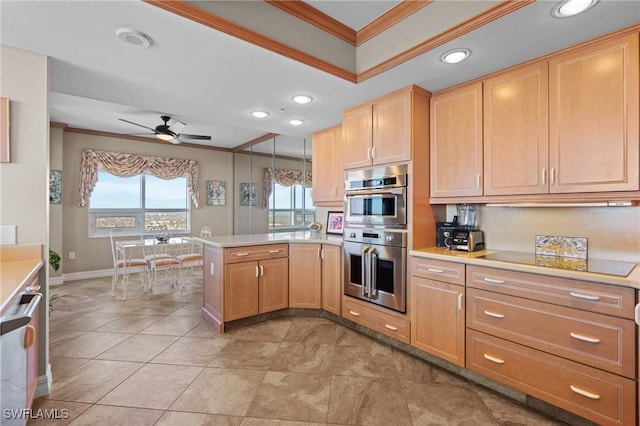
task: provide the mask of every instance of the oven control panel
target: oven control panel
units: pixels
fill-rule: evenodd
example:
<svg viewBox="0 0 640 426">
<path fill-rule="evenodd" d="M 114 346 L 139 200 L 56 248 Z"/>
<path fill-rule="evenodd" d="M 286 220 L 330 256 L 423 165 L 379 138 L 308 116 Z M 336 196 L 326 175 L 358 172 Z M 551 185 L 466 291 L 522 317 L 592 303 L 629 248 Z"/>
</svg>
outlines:
<svg viewBox="0 0 640 426">
<path fill-rule="evenodd" d="M 371 228 L 346 228 L 344 231 L 344 240 L 348 241 L 381 245 L 397 247 L 406 247 L 407 237 L 407 231 L 403 230 L 395 230 Z"/>
</svg>

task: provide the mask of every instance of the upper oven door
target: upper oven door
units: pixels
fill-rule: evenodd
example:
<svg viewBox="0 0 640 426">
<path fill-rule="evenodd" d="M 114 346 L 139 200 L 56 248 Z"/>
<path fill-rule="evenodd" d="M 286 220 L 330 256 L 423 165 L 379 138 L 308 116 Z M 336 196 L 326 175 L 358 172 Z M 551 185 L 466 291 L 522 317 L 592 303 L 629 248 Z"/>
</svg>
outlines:
<svg viewBox="0 0 640 426">
<path fill-rule="evenodd" d="M 368 190 L 348 191 L 345 195 L 345 213 L 346 217 L 345 221 L 349 224 L 358 225 L 374 225 L 396 227 L 402 227 L 406 226 L 406 188 L 396 188 L 384 190 Z"/>
</svg>

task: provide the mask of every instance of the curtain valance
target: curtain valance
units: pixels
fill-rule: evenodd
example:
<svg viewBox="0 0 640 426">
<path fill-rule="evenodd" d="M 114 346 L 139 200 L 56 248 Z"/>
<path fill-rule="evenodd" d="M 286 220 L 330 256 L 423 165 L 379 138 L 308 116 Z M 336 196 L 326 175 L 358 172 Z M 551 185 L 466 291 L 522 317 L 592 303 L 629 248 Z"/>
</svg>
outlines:
<svg viewBox="0 0 640 426">
<path fill-rule="evenodd" d="M 274 169 L 272 168 L 265 168 L 263 181 L 264 183 L 264 187 L 262 204 L 262 208 L 267 208 L 269 199 L 273 189 L 273 181 L 274 181 L 283 186 L 291 186 L 295 184 L 301 184 L 308 188 L 312 187 L 312 173 L 308 171 L 304 172 L 300 170 Z"/>
<path fill-rule="evenodd" d="M 171 179 L 183 176 L 187 177 L 187 185 L 194 207 L 199 207 L 198 165 L 196 160 L 184 160 L 158 157 L 146 155 L 109 152 L 86 149 L 82 154 L 79 194 L 80 199 L 79 206 L 84 207 L 97 182 L 98 170 L 102 169 L 114 175 L 121 177 L 130 177 L 145 173 L 164 179 Z"/>
</svg>

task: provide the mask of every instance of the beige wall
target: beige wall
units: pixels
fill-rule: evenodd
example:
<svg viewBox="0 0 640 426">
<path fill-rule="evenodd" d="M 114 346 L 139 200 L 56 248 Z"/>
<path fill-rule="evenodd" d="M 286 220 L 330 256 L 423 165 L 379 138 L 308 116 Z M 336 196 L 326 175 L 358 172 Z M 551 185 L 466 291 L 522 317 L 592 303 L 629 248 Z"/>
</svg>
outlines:
<svg viewBox="0 0 640 426">
<path fill-rule="evenodd" d="M 212 229 L 213 235 L 229 234 L 232 227 L 232 215 L 233 193 L 230 189 L 233 179 L 233 155 L 228 152 L 210 150 L 150 142 L 140 142 L 110 137 L 64 132 L 63 165 L 63 195 L 62 254 L 65 274 L 108 269 L 112 267 L 109 238 L 88 238 L 88 206 L 79 207 L 78 188 L 80 176 L 81 152 L 85 149 L 93 149 L 160 156 L 173 158 L 198 160 L 199 170 L 200 207 L 191 209 L 191 227 L 193 235 L 199 235 L 201 227 L 207 225 Z M 206 206 L 206 180 L 219 180 L 227 183 L 226 206 Z M 68 260 L 69 251 L 76 251 L 76 260 Z"/>
<path fill-rule="evenodd" d="M 49 270 L 50 277 L 57 277 L 61 276 L 65 259 L 62 249 L 63 213 L 62 204 L 50 204 L 49 221 L 49 247 L 61 256 L 61 267 L 57 272 L 52 269 Z M 61 128 L 50 128 L 50 170 L 63 170 L 63 132 Z M 68 194 L 62 193 L 63 198 Z"/>
<path fill-rule="evenodd" d="M 17 244 L 43 244 L 43 257 L 46 262 L 49 234 L 48 170 L 49 166 L 48 62 L 46 56 L 0 45 L 0 96 L 10 99 L 10 119 L 11 163 L 0 163 L 0 225 L 17 225 Z M 48 314 L 47 303 L 41 303 L 39 313 L 40 317 L 39 330 L 39 376 L 45 377 L 48 366 Z M 38 275 L 44 300 L 48 300 L 48 268 L 43 267 Z M 49 384 L 46 380 L 39 383 L 36 396 L 47 393 Z"/>
<path fill-rule="evenodd" d="M 487 248 L 494 249 L 527 252 L 534 252 L 535 235 L 552 235 L 576 237 L 586 237 L 588 241 L 588 256 L 594 258 L 636 262 L 640 263 L 640 207 L 531 207 L 529 208 L 480 206 L 478 224 L 483 232 Z M 455 205 L 447 207 L 447 219 L 452 220 L 455 213 Z"/>
</svg>

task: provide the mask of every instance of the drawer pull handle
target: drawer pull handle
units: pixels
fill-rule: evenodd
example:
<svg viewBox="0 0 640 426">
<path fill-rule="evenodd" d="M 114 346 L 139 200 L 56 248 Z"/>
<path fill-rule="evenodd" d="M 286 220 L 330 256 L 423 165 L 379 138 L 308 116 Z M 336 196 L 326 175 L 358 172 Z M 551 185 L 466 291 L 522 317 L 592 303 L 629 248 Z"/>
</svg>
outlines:
<svg viewBox="0 0 640 426">
<path fill-rule="evenodd" d="M 599 296 L 595 296 L 578 293 L 572 292 L 570 292 L 570 295 L 577 298 L 589 300 L 593 301 L 597 301 L 601 299 L 600 298 Z"/>
<path fill-rule="evenodd" d="M 505 317 L 505 315 L 486 310 L 484 310 L 484 314 L 491 317 L 496 318 L 497 318 L 501 319 Z"/>
<path fill-rule="evenodd" d="M 274 250 L 269 250 L 270 255 L 271 254 L 278 253 L 281 251 L 278 249 Z"/>
<path fill-rule="evenodd" d="M 428 272 L 437 273 L 444 273 L 444 270 L 440 269 L 433 268 L 429 267 L 428 269 L 427 267 Z"/>
<path fill-rule="evenodd" d="M 504 364 L 505 361 L 502 359 L 487 354 L 483 354 L 484 358 L 488 360 L 497 364 Z"/>
<path fill-rule="evenodd" d="M 349 314 L 353 315 L 351 316 L 356 316 L 356 317 L 360 316 L 360 313 L 357 312 L 352 310 L 349 310 Z"/>
<path fill-rule="evenodd" d="M 485 277 L 482 279 L 486 282 L 492 283 L 495 284 L 503 284 L 505 283 L 504 280 L 493 279 Z"/>
<path fill-rule="evenodd" d="M 398 329 L 399 328 L 388 324 L 385 324 L 385 328 L 386 328 L 393 331 L 397 331 Z"/>
<path fill-rule="evenodd" d="M 236 253 L 235 256 L 240 257 L 247 256 L 250 254 L 247 252 L 243 252 L 241 253 Z"/>
<path fill-rule="evenodd" d="M 591 343 L 600 343 L 600 339 L 587 336 L 572 332 L 571 331 L 570 336 L 573 338 L 583 341 Z"/>
<path fill-rule="evenodd" d="M 598 400 L 600 399 L 600 395 L 595 394 L 579 388 L 575 386 L 571 385 L 570 384 L 570 389 L 574 392 L 585 397 L 590 398 L 588 399 Z"/>
</svg>

